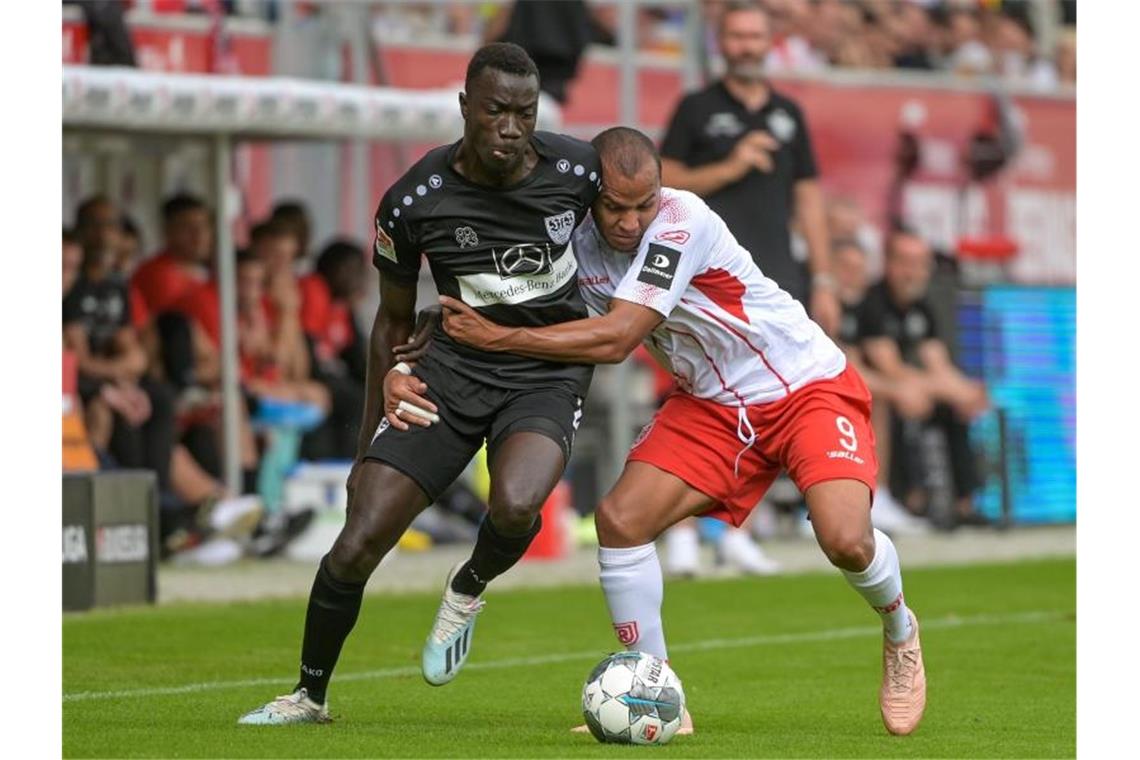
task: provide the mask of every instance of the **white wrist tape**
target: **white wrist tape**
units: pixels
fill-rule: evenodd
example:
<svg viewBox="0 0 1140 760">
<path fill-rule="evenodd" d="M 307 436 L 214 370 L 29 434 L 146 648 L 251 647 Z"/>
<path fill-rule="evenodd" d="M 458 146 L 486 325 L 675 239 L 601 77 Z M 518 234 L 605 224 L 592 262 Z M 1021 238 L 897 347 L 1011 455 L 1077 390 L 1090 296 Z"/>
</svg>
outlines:
<svg viewBox="0 0 1140 760">
<path fill-rule="evenodd" d="M 406 376 L 412 375 L 412 369 L 407 363 L 403 362 L 397 362 L 390 370 Z"/>
</svg>

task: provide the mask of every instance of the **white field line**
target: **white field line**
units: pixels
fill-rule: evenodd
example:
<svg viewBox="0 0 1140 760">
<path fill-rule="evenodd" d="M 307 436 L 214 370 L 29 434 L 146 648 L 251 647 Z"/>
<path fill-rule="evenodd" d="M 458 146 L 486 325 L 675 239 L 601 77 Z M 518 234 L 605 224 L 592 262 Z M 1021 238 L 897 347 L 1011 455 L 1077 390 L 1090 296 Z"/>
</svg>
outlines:
<svg viewBox="0 0 1140 760">
<path fill-rule="evenodd" d="M 777 634 L 725 639 L 709 639 L 670 646 L 671 653 L 698 652 L 727 649 L 794 644 L 864 637 L 881 636 L 882 626 L 861 626 L 799 633 Z M 288 678 L 257 678 L 251 679 L 193 683 L 177 686 L 108 691 L 91 691 L 63 693 L 63 702 L 70 702 L 163 696 L 259 686 L 288 686 Z M 994 626 L 1059 622 L 1065 620 L 1066 612 L 1040 610 L 1000 615 L 953 616 L 921 620 L 922 631 L 973 626 Z M 496 670 L 577 661 L 591 661 L 599 658 L 605 653 L 595 650 L 467 663 L 464 669 L 468 671 Z M 414 676 L 421 674 L 417 665 L 335 675 L 336 683 Z"/>
</svg>

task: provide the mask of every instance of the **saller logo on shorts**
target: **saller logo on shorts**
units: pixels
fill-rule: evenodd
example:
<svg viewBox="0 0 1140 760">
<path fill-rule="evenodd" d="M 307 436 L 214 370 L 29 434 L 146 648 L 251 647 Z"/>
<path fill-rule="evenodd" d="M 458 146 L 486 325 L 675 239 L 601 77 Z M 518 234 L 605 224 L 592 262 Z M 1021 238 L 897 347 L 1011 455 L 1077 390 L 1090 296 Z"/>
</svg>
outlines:
<svg viewBox="0 0 1140 760">
<path fill-rule="evenodd" d="M 666 246 L 650 243 L 644 263 L 638 277 L 638 281 L 647 283 L 668 290 L 672 285 L 680 254 L 679 250 Z"/>
</svg>

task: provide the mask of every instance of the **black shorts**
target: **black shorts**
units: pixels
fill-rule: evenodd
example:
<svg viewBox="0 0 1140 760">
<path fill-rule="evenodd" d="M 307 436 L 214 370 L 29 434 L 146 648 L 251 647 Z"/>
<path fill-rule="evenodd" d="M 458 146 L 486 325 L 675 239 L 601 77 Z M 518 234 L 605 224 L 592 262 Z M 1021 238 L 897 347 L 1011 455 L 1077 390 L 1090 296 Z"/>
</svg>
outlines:
<svg viewBox="0 0 1140 760">
<path fill-rule="evenodd" d="M 426 428 L 411 424 L 409 431 L 400 431 L 382 418 L 366 456 L 389 465 L 414 479 L 431 500 L 436 500 L 461 473 L 486 440 L 488 448 L 488 463 L 493 462 L 497 447 L 511 434 L 525 431 L 542 434 L 557 443 L 564 455 L 564 464 L 569 461 L 575 433 L 582 415 L 582 398 L 567 389 L 555 386 L 538 386 L 532 389 L 515 389 L 492 386 L 459 374 L 425 356 L 413 372 L 428 385 L 425 396 L 437 406 L 440 421 Z"/>
</svg>

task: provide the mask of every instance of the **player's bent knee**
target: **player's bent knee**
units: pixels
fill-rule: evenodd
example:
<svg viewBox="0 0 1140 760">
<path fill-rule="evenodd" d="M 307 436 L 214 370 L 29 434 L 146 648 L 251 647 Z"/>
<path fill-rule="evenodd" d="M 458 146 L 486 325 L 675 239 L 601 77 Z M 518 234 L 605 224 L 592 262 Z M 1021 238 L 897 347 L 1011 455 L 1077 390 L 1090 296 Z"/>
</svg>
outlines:
<svg viewBox="0 0 1140 760">
<path fill-rule="evenodd" d="M 595 511 L 595 524 L 600 545 L 615 548 L 638 546 L 648 543 L 656 537 L 645 535 L 644 520 L 638 520 L 633 510 L 624 506 L 618 501 L 610 497 L 604 497 Z"/>
<path fill-rule="evenodd" d="M 329 570 L 338 578 L 347 582 L 366 582 L 389 548 L 388 543 L 377 538 L 357 535 L 347 535 L 343 532 L 338 537 L 328 555 Z"/>
<path fill-rule="evenodd" d="M 492 496 L 490 507 L 491 518 L 496 529 L 509 535 L 522 535 L 530 530 L 548 495 L 543 489 L 531 483 L 520 482 L 504 484 L 496 489 Z"/>
<path fill-rule="evenodd" d="M 874 556 L 874 539 L 871 533 L 857 529 L 843 527 L 829 531 L 818 536 L 820 546 L 830 562 L 836 567 L 853 572 L 861 571 L 869 565 Z"/>
</svg>

